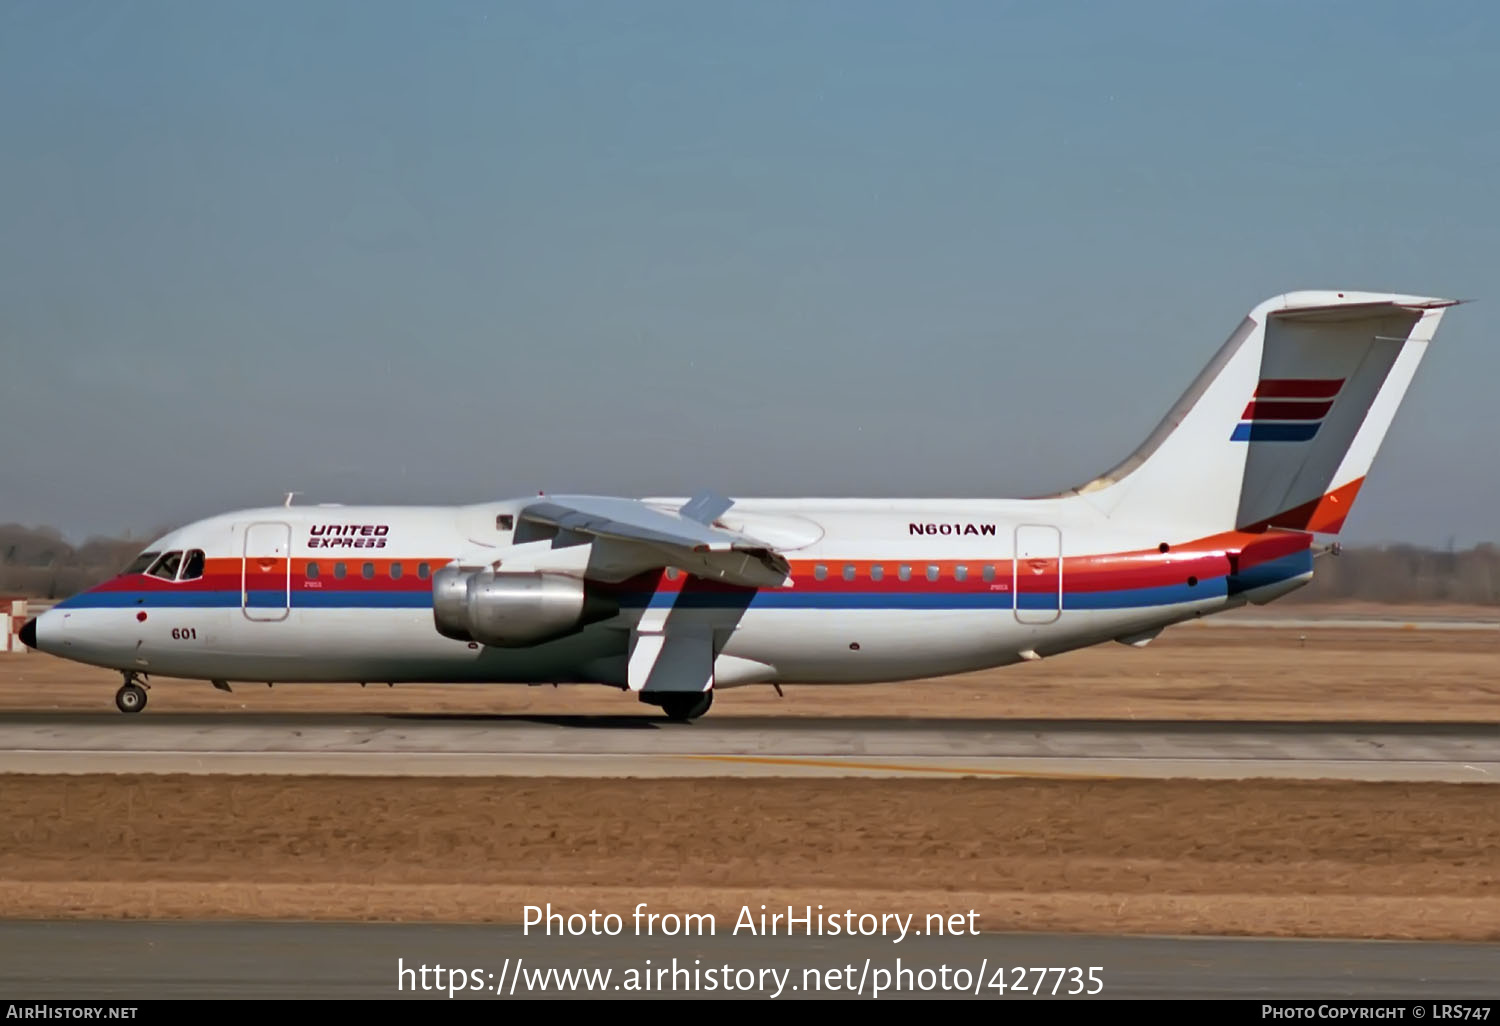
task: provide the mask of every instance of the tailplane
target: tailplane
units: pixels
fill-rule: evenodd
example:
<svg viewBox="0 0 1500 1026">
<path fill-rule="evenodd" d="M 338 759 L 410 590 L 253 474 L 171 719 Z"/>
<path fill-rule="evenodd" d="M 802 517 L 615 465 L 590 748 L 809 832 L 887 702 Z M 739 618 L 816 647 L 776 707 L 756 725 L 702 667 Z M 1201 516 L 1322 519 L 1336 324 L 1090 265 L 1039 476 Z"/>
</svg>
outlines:
<svg viewBox="0 0 1500 1026">
<path fill-rule="evenodd" d="M 1254 308 L 1144 444 L 1116 468 L 1068 494 L 1080 494 L 1115 522 L 1159 525 L 1179 535 L 1278 528 L 1337 535 L 1443 314 L 1458 301 L 1383 293 L 1307 291 L 1280 295 Z"/>
</svg>

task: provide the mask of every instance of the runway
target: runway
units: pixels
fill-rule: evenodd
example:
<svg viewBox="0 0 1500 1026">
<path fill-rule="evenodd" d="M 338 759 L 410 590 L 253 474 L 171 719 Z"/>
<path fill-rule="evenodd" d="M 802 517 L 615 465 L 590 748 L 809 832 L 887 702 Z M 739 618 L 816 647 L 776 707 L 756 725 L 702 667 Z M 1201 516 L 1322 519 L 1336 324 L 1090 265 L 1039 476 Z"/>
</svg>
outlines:
<svg viewBox="0 0 1500 1026">
<path fill-rule="evenodd" d="M 619 937 L 524 937 L 519 927 L 393 924 L 70 922 L 0 922 L 0 988 L 13 1000 L 209 998 L 431 1000 L 530 998 L 724 997 L 761 999 L 985 997 L 1008 1000 L 1074 1001 L 1072 975 L 1050 973 L 1038 988 L 1032 966 L 1059 967 L 1095 967 L 1101 998 L 1232 998 L 1261 1000 L 1380 999 L 1493 1000 L 1500 945 L 1475 944 L 1010 934 L 908 938 L 897 945 L 890 937 L 775 937 L 731 935 L 732 923 L 720 923 L 714 937 L 635 936 L 629 924 Z M 531 971 L 597 969 L 589 984 L 537 981 Z M 419 969 L 439 965 L 464 972 L 464 989 L 450 992 Z M 934 986 L 945 964 L 950 982 L 966 977 L 1007 983 L 1005 993 L 969 982 L 967 991 Z M 631 990 L 631 971 L 667 970 L 648 990 Z M 733 990 L 707 984 L 707 969 L 735 984 Z M 911 982 L 896 991 L 898 959 Z M 1009 988 L 1018 978 L 1027 991 Z M 475 971 L 483 989 L 472 989 Z"/>
<path fill-rule="evenodd" d="M 1262 616 L 1258 617 L 1208 617 L 1183 625 L 1188 629 L 1268 629 L 1414 631 L 1471 631 L 1500 632 L 1500 621 L 1417 618 L 1404 620 L 1386 617 L 1331 617 L 1309 618 Z"/>
<path fill-rule="evenodd" d="M 0 773 L 267 774 L 390 776 L 756 777 L 1027 777 L 1066 779 L 1172 778 L 1227 779 L 1261 778 L 1500 783 L 1500 731 L 1491 725 L 1453 724 L 1030 720 L 708 717 L 694 724 L 671 724 L 656 716 L 505 716 L 282 714 L 145 714 L 135 717 L 112 714 L 24 713 L 0 715 Z"/>
</svg>

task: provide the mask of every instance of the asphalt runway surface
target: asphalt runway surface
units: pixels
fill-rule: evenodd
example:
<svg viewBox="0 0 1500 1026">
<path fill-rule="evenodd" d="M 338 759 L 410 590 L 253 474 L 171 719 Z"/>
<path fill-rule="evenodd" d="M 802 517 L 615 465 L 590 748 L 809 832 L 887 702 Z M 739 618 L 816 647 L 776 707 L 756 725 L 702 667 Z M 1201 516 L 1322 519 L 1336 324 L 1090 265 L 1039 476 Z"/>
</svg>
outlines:
<svg viewBox="0 0 1500 1026">
<path fill-rule="evenodd" d="M 408 999 L 447 1001 L 457 999 L 687 997 L 772 998 L 780 987 L 780 999 L 852 998 L 881 999 L 947 997 L 1067 1001 L 1089 996 L 1066 994 L 1070 988 L 1107 998 L 1394 999 L 1494 999 L 1500 986 L 1500 944 L 992 934 L 914 937 L 895 943 L 891 936 L 733 936 L 734 922 L 719 922 L 712 937 L 637 936 L 627 917 L 618 937 L 525 936 L 517 926 L 393 924 L 77 922 L 0 922 L 0 988 L 10 1000 L 211 998 Z M 568 986 L 531 975 L 548 969 L 609 971 L 609 979 Z M 464 987 L 452 996 L 431 970 L 438 966 L 462 971 Z M 631 990 L 647 970 L 667 970 L 646 990 Z M 1050 973 L 1039 979 L 1032 967 L 1080 968 L 1080 975 Z M 950 989 L 936 987 L 946 964 Z M 1006 992 L 975 983 L 1005 981 Z M 969 981 L 963 993 L 950 986 L 965 978 Z M 1101 986 L 1088 982 L 1090 966 Z"/>
<path fill-rule="evenodd" d="M 255 714 L 150 714 L 104 713 L 0 713 L 0 773 L 267 773 L 312 775 L 678 777 L 1020 776 L 1066 778 L 1311 779 L 1500 782 L 1500 728 L 1486 724 L 1224 722 L 726 717 L 676 725 L 650 713 L 618 716 Z"/>
</svg>

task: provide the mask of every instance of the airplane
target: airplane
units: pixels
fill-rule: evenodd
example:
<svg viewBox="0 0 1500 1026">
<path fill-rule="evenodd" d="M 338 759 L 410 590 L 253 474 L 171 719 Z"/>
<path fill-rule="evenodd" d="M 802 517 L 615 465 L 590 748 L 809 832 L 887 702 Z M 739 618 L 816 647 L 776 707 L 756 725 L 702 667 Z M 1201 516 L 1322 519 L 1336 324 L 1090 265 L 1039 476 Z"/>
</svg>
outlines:
<svg viewBox="0 0 1500 1026">
<path fill-rule="evenodd" d="M 22 627 L 28 648 L 122 672 L 117 709 L 138 714 L 154 677 L 256 684 L 317 682 L 382 683 L 591 684 L 617 688 L 682 723 L 703 716 L 719 689 L 753 685 L 874 683 L 930 678 L 1038 660 L 1107 641 L 1142 647 L 1173 624 L 1279 598 L 1311 581 L 1316 556 L 1331 551 L 1422 357 L 1452 300 L 1378 292 L 1295 291 L 1254 306 L 1148 438 L 1123 463 L 1077 488 L 1032 499 L 727 499 L 707 490 L 687 499 L 548 494 L 453 507 L 286 505 L 233 512 L 192 523 L 155 540 L 119 575 L 57 604 Z"/>
</svg>

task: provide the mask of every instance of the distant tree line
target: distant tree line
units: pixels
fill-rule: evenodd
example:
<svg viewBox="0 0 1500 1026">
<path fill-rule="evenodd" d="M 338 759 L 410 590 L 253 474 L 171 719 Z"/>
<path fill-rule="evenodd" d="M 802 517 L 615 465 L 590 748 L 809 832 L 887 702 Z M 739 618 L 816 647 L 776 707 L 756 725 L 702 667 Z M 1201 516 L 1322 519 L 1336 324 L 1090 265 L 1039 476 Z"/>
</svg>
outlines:
<svg viewBox="0 0 1500 1026">
<path fill-rule="evenodd" d="M 1345 548 L 1339 556 L 1327 555 L 1316 558 L 1313 582 L 1287 596 L 1285 601 L 1310 602 L 1348 600 L 1394 603 L 1448 603 L 1478 605 L 1500 605 L 1500 546 L 1488 542 L 1466 550 L 1439 550 L 1409 545 Z"/>
<path fill-rule="evenodd" d="M 45 599 L 59 599 L 74 594 L 117 574 L 126 567 L 143 548 L 146 541 L 114 538 L 92 538 L 77 547 L 67 542 L 59 532 L 46 528 L 30 528 L 14 524 L 0 525 L 0 594 Z"/>
<path fill-rule="evenodd" d="M 1286 601 L 1310 602 L 1344 600 L 1396 603 L 1447 603 L 1500 605 L 1500 546 L 1488 543 L 1464 550 L 1438 550 L 1408 545 L 1344 549 L 1340 555 L 1319 557 L 1313 583 L 1287 596 Z M 57 600 L 76 593 L 119 573 L 142 550 L 145 541 L 115 538 L 93 538 L 76 547 L 52 529 L 0 524 L 0 594 Z"/>
</svg>

